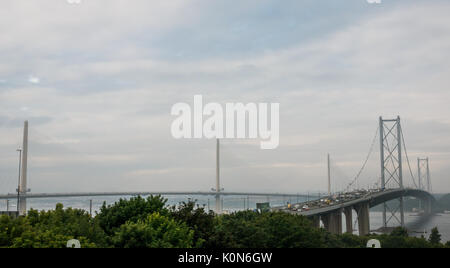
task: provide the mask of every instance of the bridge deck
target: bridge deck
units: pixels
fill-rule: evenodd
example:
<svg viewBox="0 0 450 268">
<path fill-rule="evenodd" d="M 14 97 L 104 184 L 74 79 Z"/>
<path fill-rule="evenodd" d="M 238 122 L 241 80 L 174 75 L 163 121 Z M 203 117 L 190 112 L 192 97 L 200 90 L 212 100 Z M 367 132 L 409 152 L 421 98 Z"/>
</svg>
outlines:
<svg viewBox="0 0 450 268">
<path fill-rule="evenodd" d="M 370 208 L 385 202 L 405 196 L 411 196 L 423 199 L 427 199 L 433 202 L 436 201 L 432 195 L 425 191 L 414 189 L 406 189 L 398 189 L 378 190 L 374 192 L 366 192 L 362 195 L 356 195 L 357 192 L 344 193 L 340 196 L 356 196 L 353 198 L 343 198 L 336 202 L 327 205 L 325 200 L 332 197 L 324 197 L 323 202 L 322 200 L 318 200 L 295 204 L 291 208 L 285 207 L 287 206 L 272 208 L 276 211 L 282 211 L 290 213 L 309 217 L 311 216 L 327 214 L 331 212 L 340 210 L 349 207 L 354 207 L 363 203 L 369 203 Z M 302 209 L 305 205 L 309 207 L 306 209 Z"/>
<path fill-rule="evenodd" d="M 83 197 L 106 196 L 135 196 L 139 195 L 143 196 L 154 195 L 168 196 L 173 195 L 180 195 L 191 196 L 195 195 L 206 196 L 214 196 L 218 193 L 214 192 L 151 192 L 147 192 L 141 191 L 143 192 L 90 192 L 68 193 L 29 193 L 25 195 L 21 195 L 22 198 L 53 198 L 76 197 Z M 237 196 L 272 197 L 299 198 L 304 198 L 311 197 L 311 195 L 303 194 L 294 194 L 272 193 L 263 193 L 241 192 L 221 192 L 220 195 L 225 196 Z M 3 195 L 0 195 L 0 199 L 12 199 L 17 198 L 17 194 L 7 194 Z"/>
</svg>

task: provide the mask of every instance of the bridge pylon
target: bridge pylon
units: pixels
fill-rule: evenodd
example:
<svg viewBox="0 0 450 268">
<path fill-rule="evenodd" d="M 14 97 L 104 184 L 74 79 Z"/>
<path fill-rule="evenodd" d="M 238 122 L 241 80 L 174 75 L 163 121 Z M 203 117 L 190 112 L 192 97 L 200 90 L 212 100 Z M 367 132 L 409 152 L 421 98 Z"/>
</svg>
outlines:
<svg viewBox="0 0 450 268">
<path fill-rule="evenodd" d="M 382 190 L 396 188 L 404 189 L 403 181 L 402 158 L 402 133 L 400 117 L 399 116 L 395 119 L 383 119 L 381 116 L 379 120 L 380 140 L 381 178 L 381 186 Z M 383 205 L 383 226 L 384 228 L 388 227 L 388 223 L 395 220 L 402 226 L 405 226 L 404 214 L 403 197 L 399 198 L 399 203 L 398 207 L 390 208 L 385 202 Z M 396 214 L 401 214 L 399 219 Z M 388 216 L 388 212 L 390 212 L 389 218 Z"/>
<path fill-rule="evenodd" d="M 425 190 L 431 193 L 432 191 L 432 187 L 430 175 L 429 160 L 429 158 L 418 158 L 418 176 L 419 186 L 418 184 L 419 189 L 424 190 Z"/>
<path fill-rule="evenodd" d="M 21 171 L 19 181 L 18 190 L 17 188 L 18 194 L 18 207 L 19 215 L 24 216 L 22 215 L 26 215 L 27 211 L 27 201 L 26 194 L 30 191 L 27 187 L 27 178 L 28 156 L 28 121 L 25 121 L 24 124 L 23 137 L 23 141 L 21 159 Z"/>
</svg>

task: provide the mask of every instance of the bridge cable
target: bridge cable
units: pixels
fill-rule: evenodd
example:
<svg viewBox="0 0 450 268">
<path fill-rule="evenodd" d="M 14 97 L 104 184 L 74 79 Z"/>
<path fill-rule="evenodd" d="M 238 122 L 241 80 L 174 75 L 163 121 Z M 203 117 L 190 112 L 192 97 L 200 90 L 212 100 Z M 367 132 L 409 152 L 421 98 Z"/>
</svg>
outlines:
<svg viewBox="0 0 450 268">
<path fill-rule="evenodd" d="M 354 179 L 347 187 L 345 191 L 346 192 L 356 183 L 366 166 L 369 160 L 374 148 L 374 146 L 378 137 L 379 127 L 378 127 L 375 133 L 372 143 L 370 147 L 369 152 L 365 160 L 363 165 L 357 174 Z"/>
<path fill-rule="evenodd" d="M 409 169 L 414 185 L 418 190 L 419 188 L 416 183 L 415 178 L 412 171 L 410 164 L 409 158 L 408 155 L 405 141 L 403 133 L 403 131 L 401 128 L 401 133 L 404 149 L 407 160 L 408 165 Z"/>
</svg>

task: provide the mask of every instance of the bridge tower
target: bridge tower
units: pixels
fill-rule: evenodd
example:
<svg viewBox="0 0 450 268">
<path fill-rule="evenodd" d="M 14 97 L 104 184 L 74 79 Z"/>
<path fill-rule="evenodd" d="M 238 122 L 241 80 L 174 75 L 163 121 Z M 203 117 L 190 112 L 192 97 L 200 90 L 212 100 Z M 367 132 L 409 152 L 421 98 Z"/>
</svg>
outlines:
<svg viewBox="0 0 450 268">
<path fill-rule="evenodd" d="M 216 141 L 216 188 L 214 189 L 216 193 L 215 198 L 216 212 L 217 214 L 221 214 L 223 210 L 221 198 L 221 192 L 222 190 L 220 186 L 220 142 L 218 138 Z"/>
<path fill-rule="evenodd" d="M 25 196 L 29 191 L 27 187 L 27 171 L 28 149 L 28 121 L 24 122 L 23 144 L 22 150 L 21 169 L 21 173 L 20 182 L 18 190 L 20 198 L 20 201 L 18 205 L 19 215 L 25 215 L 27 210 L 27 200 Z"/>
<path fill-rule="evenodd" d="M 331 166 L 330 159 L 330 155 L 329 153 L 327 159 L 328 175 L 328 196 L 331 196 L 331 168 L 330 164 Z"/>
<path fill-rule="evenodd" d="M 395 119 L 383 119 L 381 116 L 379 120 L 380 138 L 380 147 L 381 169 L 381 186 L 382 190 L 397 188 L 404 189 L 403 181 L 402 158 L 402 133 L 400 117 L 399 116 Z M 399 206 L 396 208 L 390 208 L 385 202 L 383 205 L 383 227 L 386 228 L 391 220 L 397 220 L 401 227 L 405 225 L 404 217 L 403 196 L 399 200 Z M 387 211 L 391 214 L 388 219 Z M 397 217 L 397 211 L 400 215 L 400 218 Z"/>
<path fill-rule="evenodd" d="M 429 160 L 429 158 L 418 158 L 418 180 L 419 186 L 418 184 L 419 189 L 424 190 L 425 190 L 431 193 L 432 191 L 432 187 L 430 175 Z"/>
</svg>

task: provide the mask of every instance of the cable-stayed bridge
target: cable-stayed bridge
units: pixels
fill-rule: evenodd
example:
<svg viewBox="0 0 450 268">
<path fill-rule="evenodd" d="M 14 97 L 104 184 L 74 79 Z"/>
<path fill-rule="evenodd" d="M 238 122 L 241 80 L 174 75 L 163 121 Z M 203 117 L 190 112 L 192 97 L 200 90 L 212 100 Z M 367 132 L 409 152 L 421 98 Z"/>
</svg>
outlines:
<svg viewBox="0 0 450 268">
<path fill-rule="evenodd" d="M 28 199 L 35 198 L 80 197 L 108 196 L 151 196 L 149 195 L 173 196 L 177 195 L 184 196 L 214 196 L 217 194 L 214 192 L 205 192 L 185 191 L 187 192 L 179 191 L 153 191 L 141 191 L 137 192 L 77 192 L 69 193 L 71 192 L 59 193 L 28 193 L 21 196 Z M 325 196 L 325 194 L 317 193 L 319 194 L 296 194 L 274 193 L 267 193 L 245 192 L 221 192 L 220 195 L 223 196 L 240 196 L 263 197 L 273 197 L 296 198 L 316 198 L 319 196 Z M 0 196 L 0 200 L 11 199 L 17 197 L 17 194 L 5 194 Z"/>
</svg>

